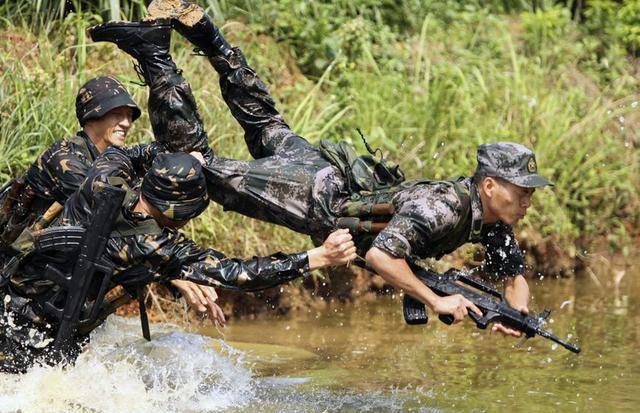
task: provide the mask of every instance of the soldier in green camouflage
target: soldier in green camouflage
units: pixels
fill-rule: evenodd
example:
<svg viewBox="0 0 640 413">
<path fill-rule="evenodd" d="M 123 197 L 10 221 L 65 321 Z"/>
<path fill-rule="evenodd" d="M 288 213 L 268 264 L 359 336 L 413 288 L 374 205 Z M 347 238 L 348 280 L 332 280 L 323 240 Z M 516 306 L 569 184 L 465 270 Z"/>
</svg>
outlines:
<svg viewBox="0 0 640 413">
<path fill-rule="evenodd" d="M 484 271 L 498 275 L 505 279 L 506 298 L 511 305 L 523 311 L 528 311 L 529 289 L 523 276 L 525 269 L 523 255 L 514 237 L 512 226 L 524 216 L 535 188 L 550 183 L 538 175 L 533 152 L 519 144 L 505 142 L 481 145 L 478 151 L 478 168 L 474 176 L 453 181 L 419 181 L 403 183 L 386 195 L 394 211 L 386 228 L 372 237 L 368 234 L 364 243 L 356 236 L 356 242 L 366 254 L 367 263 L 390 283 L 417 298 L 437 313 L 450 314 L 459 322 L 471 311 L 480 311 L 462 296 L 438 297 L 415 277 L 409 265 L 412 261 L 432 257 L 438 259 L 468 242 L 482 243 L 486 249 Z M 242 161 L 216 157 L 204 167 L 210 189 L 211 198 L 230 210 L 255 218 L 285 226 L 295 231 L 311 235 L 324 234 L 337 226 L 353 196 L 346 184 L 347 177 L 314 146 L 291 130 L 278 112 L 266 87 L 246 61 L 240 50 L 229 45 L 201 7 L 182 0 L 155 0 L 149 7 L 150 16 L 160 18 L 155 24 L 166 24 L 166 19 L 171 19 L 174 28 L 194 44 L 199 52 L 207 56 L 219 75 L 222 96 L 245 133 L 245 140 L 254 161 Z M 129 30 L 137 30 L 136 24 L 112 22 L 95 28 L 92 37 L 96 40 L 119 42 Z M 505 334 L 519 336 L 518 332 L 498 325 L 494 328 Z"/>
<path fill-rule="evenodd" d="M 355 258 L 355 247 L 347 230 L 334 231 L 321 246 L 308 251 L 292 254 L 277 253 L 267 257 L 256 257 L 246 260 L 228 257 L 213 248 L 201 248 L 176 230 L 202 212 L 208 205 L 207 185 L 201 166 L 205 159 L 198 153 L 189 154 L 183 153 L 158 154 L 143 179 L 138 191 L 130 186 L 141 178 L 123 148 L 111 146 L 96 161 L 78 190 L 67 200 L 62 217 L 62 225 L 86 226 L 91 220 L 98 192 L 105 186 L 112 185 L 125 189 L 127 193 L 101 259 L 114 269 L 111 288 L 119 285 L 130 290 L 138 285 L 180 279 L 200 284 L 241 291 L 256 291 L 275 286 L 305 275 L 313 269 L 344 264 Z M 48 345 L 56 330 L 55 319 L 48 313 L 46 304 L 62 287 L 44 276 L 46 265 L 55 265 L 61 268 L 71 265 L 75 258 L 71 253 L 59 256 L 43 255 L 37 247 L 38 232 L 23 234 L 13 245 L 20 250 L 20 255 L 5 267 L 3 293 L 4 316 L 0 318 L 0 327 L 3 331 L 0 351 L 4 352 L 4 358 L 0 358 L 0 371 L 23 372 L 35 361 L 48 362 Z M 76 336 L 77 346 L 66 356 L 71 359 L 77 355 L 86 339 L 87 330 Z"/>
</svg>

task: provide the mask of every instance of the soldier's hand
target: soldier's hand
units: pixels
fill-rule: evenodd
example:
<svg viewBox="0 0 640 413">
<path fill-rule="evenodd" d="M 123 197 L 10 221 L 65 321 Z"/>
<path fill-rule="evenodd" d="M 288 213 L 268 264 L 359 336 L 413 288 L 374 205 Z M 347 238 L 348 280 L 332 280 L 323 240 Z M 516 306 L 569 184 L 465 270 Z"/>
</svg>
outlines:
<svg viewBox="0 0 640 413">
<path fill-rule="evenodd" d="M 338 229 L 330 234 L 326 239 L 321 246 L 308 251 L 310 269 L 322 268 L 323 267 L 344 265 L 349 263 L 357 258 L 355 246 L 351 235 L 347 229 Z"/>
<path fill-rule="evenodd" d="M 475 312 L 477 315 L 482 316 L 482 311 L 477 306 L 460 294 L 449 296 L 441 297 L 436 301 L 433 307 L 433 312 L 440 314 L 451 314 L 454 318 L 454 323 L 457 323 L 463 320 L 468 314 L 468 310 Z"/>
<path fill-rule="evenodd" d="M 513 337 L 518 338 L 522 337 L 522 332 L 510 328 L 503 325 L 499 323 L 497 323 L 492 326 L 491 332 L 493 333 L 496 332 L 508 337 Z M 524 314 L 529 314 L 529 309 L 525 306 L 520 307 L 515 309 L 519 311 Z"/>
<path fill-rule="evenodd" d="M 208 315 L 214 323 L 218 323 L 222 326 L 226 325 L 226 320 L 223 311 L 215 302 L 218 297 L 213 287 L 200 285 L 184 280 L 172 280 L 171 282 L 180 292 L 185 298 L 189 306 L 200 314 Z"/>
</svg>

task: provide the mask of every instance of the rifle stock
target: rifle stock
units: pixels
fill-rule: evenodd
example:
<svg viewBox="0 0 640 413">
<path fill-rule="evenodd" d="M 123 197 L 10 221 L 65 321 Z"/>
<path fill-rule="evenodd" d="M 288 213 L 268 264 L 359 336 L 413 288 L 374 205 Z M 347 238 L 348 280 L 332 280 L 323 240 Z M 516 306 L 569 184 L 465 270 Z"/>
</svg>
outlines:
<svg viewBox="0 0 640 413">
<path fill-rule="evenodd" d="M 418 279 L 433 291 L 440 296 L 448 296 L 458 294 L 462 295 L 483 311 L 482 318 L 470 310 L 469 315 L 479 329 L 485 329 L 491 324 L 496 322 L 522 332 L 529 338 L 537 335 L 551 340 L 576 354 L 582 350 L 577 346 L 562 340 L 543 328 L 546 319 L 550 314 L 550 310 L 545 310 L 538 315 L 532 316 L 520 312 L 507 304 L 502 294 L 491 286 L 469 276 L 457 270 L 453 269 L 441 274 L 413 265 L 413 269 Z M 428 323 L 428 316 L 424 304 L 410 296 L 405 294 L 403 301 L 403 312 L 406 323 L 412 325 Z M 453 321 L 452 315 L 439 315 L 440 321 L 450 325 Z"/>
</svg>

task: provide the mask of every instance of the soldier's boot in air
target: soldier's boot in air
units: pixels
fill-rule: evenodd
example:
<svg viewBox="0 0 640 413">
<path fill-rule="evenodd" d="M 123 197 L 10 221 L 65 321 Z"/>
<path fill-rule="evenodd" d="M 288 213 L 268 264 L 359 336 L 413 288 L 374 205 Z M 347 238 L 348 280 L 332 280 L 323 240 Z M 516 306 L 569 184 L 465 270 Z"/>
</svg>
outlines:
<svg viewBox="0 0 640 413">
<path fill-rule="evenodd" d="M 154 19 L 161 18 L 170 18 L 173 26 L 179 33 L 190 41 L 195 46 L 196 51 L 211 58 L 220 56 L 228 58 L 234 53 L 233 49 L 213 23 L 211 17 L 207 15 L 203 8 L 197 4 L 184 0 L 154 0 L 148 7 L 149 17 Z"/>
<path fill-rule="evenodd" d="M 151 86 L 160 78 L 168 74 L 177 73 L 178 70 L 169 53 L 172 28 L 170 19 L 156 19 L 137 22 L 113 21 L 98 25 L 89 29 L 89 33 L 93 41 L 102 41 L 114 43 L 119 48 L 137 60 L 136 70 L 142 75 L 146 84 Z"/>
</svg>

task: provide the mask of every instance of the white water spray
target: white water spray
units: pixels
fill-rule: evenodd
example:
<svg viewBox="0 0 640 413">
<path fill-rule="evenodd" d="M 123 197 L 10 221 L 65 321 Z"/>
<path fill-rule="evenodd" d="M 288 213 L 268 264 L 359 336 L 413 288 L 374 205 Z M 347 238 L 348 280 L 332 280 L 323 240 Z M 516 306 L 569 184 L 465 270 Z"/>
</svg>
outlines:
<svg viewBox="0 0 640 413">
<path fill-rule="evenodd" d="M 178 327 L 155 324 L 153 330 L 153 341 L 147 342 L 141 339 L 138 320 L 112 317 L 92 335 L 91 343 L 78 359 L 75 366 L 64 369 L 57 367 L 36 367 L 23 375 L 0 374 L 0 413 L 19 412 L 83 412 L 120 413 L 124 411 L 145 413 L 174 412 L 201 412 L 212 411 L 248 404 L 254 397 L 255 388 L 250 370 L 243 365 L 242 354 L 224 345 L 220 353 L 213 349 L 209 338 L 180 331 Z"/>
</svg>

